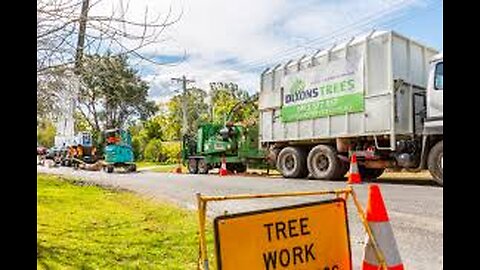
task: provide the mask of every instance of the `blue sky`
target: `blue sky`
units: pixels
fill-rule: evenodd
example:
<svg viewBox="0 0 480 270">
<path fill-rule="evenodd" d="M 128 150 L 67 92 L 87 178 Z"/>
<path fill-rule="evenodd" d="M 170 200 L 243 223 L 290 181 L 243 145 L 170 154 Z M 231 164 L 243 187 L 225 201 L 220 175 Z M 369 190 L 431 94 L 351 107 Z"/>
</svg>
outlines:
<svg viewBox="0 0 480 270">
<path fill-rule="evenodd" d="M 424 43 L 433 47 L 442 52 L 443 48 L 443 1 L 434 1 L 439 3 L 431 8 L 423 8 L 414 9 L 408 13 L 414 17 L 401 23 L 393 29 L 397 31 L 417 40 L 424 42 Z"/>
<path fill-rule="evenodd" d="M 187 56 L 183 61 L 175 65 L 157 66 L 145 63 L 140 66 L 142 76 L 151 85 L 150 98 L 161 101 L 168 100 L 179 86 L 171 82 L 171 78 L 184 75 L 195 80 L 195 85 L 208 91 L 209 82 L 235 82 L 242 88 L 252 92 L 258 91 L 260 72 L 265 68 L 290 59 L 313 53 L 316 49 L 328 47 L 329 43 L 341 41 L 355 35 L 367 32 L 373 28 L 381 30 L 392 30 L 437 49 L 443 50 L 443 2 L 438 0 L 244 0 L 240 1 L 226 0 L 192 0 L 160 1 L 136 0 L 130 2 L 130 16 L 142 16 L 146 4 L 153 13 L 163 13 L 171 5 L 173 11 L 177 13 L 184 12 L 181 20 L 166 30 L 162 38 L 163 42 L 145 49 L 145 53 L 157 56 L 156 59 L 168 62 Z M 122 0 L 111 0 L 114 4 Z"/>
</svg>

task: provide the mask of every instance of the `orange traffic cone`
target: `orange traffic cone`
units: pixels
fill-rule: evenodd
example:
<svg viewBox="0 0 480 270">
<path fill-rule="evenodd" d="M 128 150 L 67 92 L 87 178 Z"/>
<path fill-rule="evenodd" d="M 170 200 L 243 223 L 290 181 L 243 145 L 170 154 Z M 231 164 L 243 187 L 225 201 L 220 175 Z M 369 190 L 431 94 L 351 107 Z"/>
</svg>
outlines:
<svg viewBox="0 0 480 270">
<path fill-rule="evenodd" d="M 179 153 L 177 158 L 178 164 L 177 162 L 177 167 L 172 171 L 175 173 L 183 174 L 182 173 L 182 166 L 181 157 L 181 153 Z"/>
<path fill-rule="evenodd" d="M 175 173 L 182 174 L 182 169 L 181 165 L 178 165 L 174 170 Z"/>
<path fill-rule="evenodd" d="M 404 268 L 397 246 L 396 242 L 383 199 L 378 185 L 369 185 L 367 208 L 366 209 L 366 218 L 376 241 L 378 247 L 384 256 L 385 261 L 388 270 L 403 270 Z M 380 269 L 381 264 L 378 261 L 371 241 L 367 234 L 367 239 L 364 251 L 362 267 L 362 270 L 375 270 Z"/>
<path fill-rule="evenodd" d="M 351 157 L 350 172 L 349 170 L 348 180 L 347 184 L 358 184 L 362 182 L 361 179 L 356 158 L 356 154 L 354 152 Z"/>
<path fill-rule="evenodd" d="M 220 176 L 224 176 L 228 174 L 228 172 L 226 166 L 226 159 L 224 155 L 222 158 L 222 162 L 219 172 Z"/>
</svg>

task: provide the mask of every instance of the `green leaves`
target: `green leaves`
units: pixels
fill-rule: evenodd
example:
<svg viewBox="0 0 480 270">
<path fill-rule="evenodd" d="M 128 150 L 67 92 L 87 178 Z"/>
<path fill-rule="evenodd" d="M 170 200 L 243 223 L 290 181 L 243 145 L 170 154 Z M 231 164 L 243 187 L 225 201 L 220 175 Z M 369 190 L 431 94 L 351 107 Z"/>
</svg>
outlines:
<svg viewBox="0 0 480 270">
<path fill-rule="evenodd" d="M 127 58 L 122 56 L 116 56 L 86 55 L 83 64 L 81 72 L 82 87 L 79 100 L 81 106 L 79 108 L 84 116 L 89 119 L 89 123 L 97 130 L 102 129 L 123 127 L 133 118 L 147 119 L 153 115 L 157 109 L 153 102 L 147 100 L 149 87 L 147 83 L 141 80 L 136 71 L 128 66 Z"/>
</svg>

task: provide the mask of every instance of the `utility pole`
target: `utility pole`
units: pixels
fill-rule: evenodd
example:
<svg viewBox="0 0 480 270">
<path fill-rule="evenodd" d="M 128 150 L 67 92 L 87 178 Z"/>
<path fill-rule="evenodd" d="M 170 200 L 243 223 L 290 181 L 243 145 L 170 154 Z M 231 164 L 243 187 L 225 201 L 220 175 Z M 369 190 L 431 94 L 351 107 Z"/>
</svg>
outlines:
<svg viewBox="0 0 480 270">
<path fill-rule="evenodd" d="M 75 62 L 75 73 L 78 74 L 83 56 L 83 52 L 84 48 L 85 38 L 87 19 L 89 6 L 89 0 L 83 0 L 82 5 L 81 12 L 79 20 L 79 30 L 77 44 Z"/>
<path fill-rule="evenodd" d="M 182 137 L 184 137 L 187 133 L 188 128 L 187 117 L 187 99 L 186 101 L 187 95 L 187 83 L 192 83 L 196 81 L 188 79 L 187 79 L 185 75 L 184 75 L 180 78 L 171 78 L 172 81 L 178 82 L 182 82 L 182 91 L 183 89 L 181 101 L 182 99 L 182 112 L 183 116 L 182 131 Z"/>
</svg>

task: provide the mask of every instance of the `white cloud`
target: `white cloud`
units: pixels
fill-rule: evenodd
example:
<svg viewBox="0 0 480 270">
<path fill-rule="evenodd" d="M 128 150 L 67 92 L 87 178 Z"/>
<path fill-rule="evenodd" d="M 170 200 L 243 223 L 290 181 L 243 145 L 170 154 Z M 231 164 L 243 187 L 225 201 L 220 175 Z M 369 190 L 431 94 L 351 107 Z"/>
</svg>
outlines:
<svg viewBox="0 0 480 270">
<path fill-rule="evenodd" d="M 167 29 L 162 37 L 166 38 L 165 42 L 145 49 L 144 51 L 161 55 L 181 55 L 185 49 L 189 56 L 186 61 L 175 66 L 148 66 L 154 73 L 144 77 L 152 86 L 150 96 L 157 100 L 164 100 L 170 96 L 173 90 L 179 87 L 171 82 L 171 78 L 185 75 L 196 81 L 196 85 L 207 90 L 210 81 L 235 81 L 240 87 L 253 92 L 258 91 L 260 71 L 250 71 L 249 68 L 259 68 L 267 59 L 269 64 L 313 50 L 300 47 L 286 51 L 288 49 L 318 37 L 324 37 L 340 29 L 345 29 L 342 35 L 337 37 L 347 36 L 362 29 L 362 21 L 365 29 L 372 27 L 372 23 L 377 24 L 387 21 L 394 15 L 413 7 L 421 7 L 427 5 L 425 0 L 310 0 L 303 1 L 285 0 L 245 0 L 239 1 L 211 0 L 154 1 L 140 0 L 131 0 L 126 18 L 142 19 L 146 5 L 148 5 L 150 14 L 166 14 L 171 3 L 173 14 L 179 14 L 183 7 L 183 15 L 180 21 Z M 113 3 L 118 7 L 118 1 L 111 0 L 103 3 L 97 10 L 106 10 Z M 316 42 L 308 45 L 318 48 L 323 40 L 319 38 Z M 377 20 L 370 23 L 362 18 L 367 15 Z"/>
</svg>

